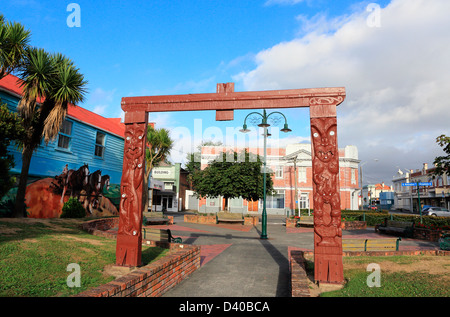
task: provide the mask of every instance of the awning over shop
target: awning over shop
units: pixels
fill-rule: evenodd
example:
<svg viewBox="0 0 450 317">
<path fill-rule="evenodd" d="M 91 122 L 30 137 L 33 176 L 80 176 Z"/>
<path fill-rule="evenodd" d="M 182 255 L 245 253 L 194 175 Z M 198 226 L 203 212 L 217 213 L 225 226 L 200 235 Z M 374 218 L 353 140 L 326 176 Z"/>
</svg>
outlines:
<svg viewBox="0 0 450 317">
<path fill-rule="evenodd" d="M 149 187 L 150 189 L 163 190 L 164 188 L 164 182 L 158 180 L 152 179 L 151 178 Z"/>
</svg>

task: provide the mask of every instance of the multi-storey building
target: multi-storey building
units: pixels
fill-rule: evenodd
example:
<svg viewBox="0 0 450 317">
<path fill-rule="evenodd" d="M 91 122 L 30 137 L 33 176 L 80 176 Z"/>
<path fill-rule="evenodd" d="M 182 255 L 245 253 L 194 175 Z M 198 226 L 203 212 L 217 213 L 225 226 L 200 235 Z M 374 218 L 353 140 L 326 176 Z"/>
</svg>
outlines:
<svg viewBox="0 0 450 317">
<path fill-rule="evenodd" d="M 393 185 L 395 193 L 394 198 L 394 208 L 418 212 L 419 210 L 419 196 L 421 208 L 424 206 L 438 206 L 448 208 L 450 208 L 450 173 L 445 173 L 442 175 L 434 175 L 435 166 L 428 168 L 428 164 L 424 162 L 422 169 L 411 170 L 405 173 L 403 171 L 399 170 L 393 178 Z M 419 191 L 417 186 L 404 186 L 404 183 L 431 183 L 431 186 L 419 186 Z"/>
<path fill-rule="evenodd" d="M 277 194 L 266 196 L 266 209 L 268 214 L 293 214 L 295 209 L 313 209 L 312 190 L 313 192 L 311 144 L 291 144 L 283 148 L 267 148 L 267 167 L 271 169 L 274 189 Z M 358 173 L 358 154 L 356 146 L 347 146 L 339 150 L 341 209 L 358 209 L 359 180 Z M 247 212 L 252 213 L 262 212 L 262 199 L 257 202 L 247 201 L 241 198 L 230 199 L 228 204 L 231 212 Z M 198 200 L 198 210 L 202 212 L 216 212 L 223 209 L 225 204 L 222 198 L 207 198 Z M 222 147 L 204 146 L 201 152 L 201 167 L 204 168 L 222 152 L 228 150 Z M 246 148 L 248 152 L 260 155 L 262 158 L 264 153 L 262 148 Z M 240 152 L 242 148 L 233 150 Z"/>
</svg>

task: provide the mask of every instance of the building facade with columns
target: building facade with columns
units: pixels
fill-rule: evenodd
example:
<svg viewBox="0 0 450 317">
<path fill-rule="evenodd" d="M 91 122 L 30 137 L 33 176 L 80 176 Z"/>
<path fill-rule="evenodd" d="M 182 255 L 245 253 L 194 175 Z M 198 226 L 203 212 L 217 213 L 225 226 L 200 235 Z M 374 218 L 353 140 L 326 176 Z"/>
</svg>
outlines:
<svg viewBox="0 0 450 317">
<path fill-rule="evenodd" d="M 312 168 L 311 144 L 302 144 L 290 144 L 283 148 L 267 148 L 267 166 L 272 172 L 273 186 L 276 194 L 266 196 L 266 209 L 268 214 L 291 215 L 297 208 L 304 209 L 313 209 L 312 190 L 313 192 Z M 349 145 L 339 150 L 341 209 L 358 209 L 359 182 L 358 167 L 358 152 L 356 146 Z M 235 198 L 228 201 L 229 210 L 233 212 L 254 213 L 261 213 L 263 205 L 262 199 L 256 202 L 248 201 L 241 198 Z M 217 212 L 224 209 L 225 203 L 221 197 L 213 199 L 207 198 L 198 200 L 198 211 L 203 212 Z M 223 147 L 203 146 L 201 152 L 201 168 L 204 168 L 224 151 L 230 150 Z M 245 148 L 249 152 L 264 157 L 263 148 Z M 245 149 L 243 148 L 234 148 L 237 153 Z"/>
</svg>

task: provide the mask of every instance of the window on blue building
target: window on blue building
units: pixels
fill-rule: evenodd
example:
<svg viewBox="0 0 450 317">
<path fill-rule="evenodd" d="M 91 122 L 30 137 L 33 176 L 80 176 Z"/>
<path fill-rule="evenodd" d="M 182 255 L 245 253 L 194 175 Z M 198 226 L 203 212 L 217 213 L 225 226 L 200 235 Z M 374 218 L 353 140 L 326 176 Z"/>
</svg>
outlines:
<svg viewBox="0 0 450 317">
<path fill-rule="evenodd" d="M 72 122 L 70 121 L 64 120 L 61 126 L 58 138 L 58 148 L 69 149 L 70 145 L 72 129 Z"/>
<path fill-rule="evenodd" d="M 95 156 L 103 158 L 105 146 L 105 134 L 102 133 L 97 131 L 95 149 Z"/>
</svg>

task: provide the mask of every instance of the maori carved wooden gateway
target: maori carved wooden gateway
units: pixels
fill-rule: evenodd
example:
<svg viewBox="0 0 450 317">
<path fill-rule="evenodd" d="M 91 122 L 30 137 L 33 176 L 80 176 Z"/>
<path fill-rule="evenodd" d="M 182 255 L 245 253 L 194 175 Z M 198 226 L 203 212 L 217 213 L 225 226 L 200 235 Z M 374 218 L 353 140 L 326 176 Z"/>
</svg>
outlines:
<svg viewBox="0 0 450 317">
<path fill-rule="evenodd" d="M 123 266 L 140 266 L 141 262 L 143 195 L 144 159 L 148 112 L 215 110 L 217 121 L 233 121 L 233 111 L 243 109 L 260 109 L 310 107 L 313 160 L 314 237 L 315 271 L 315 281 L 325 283 L 343 283 L 342 248 L 340 222 L 339 164 L 338 157 L 336 107 L 345 100 L 345 88 L 326 88 L 283 90 L 251 92 L 234 92 L 234 83 L 217 84 L 217 93 L 138 97 L 122 97 L 122 108 L 125 113 L 126 138 L 125 142 L 121 194 L 119 228 L 116 251 L 116 264 Z"/>
</svg>

